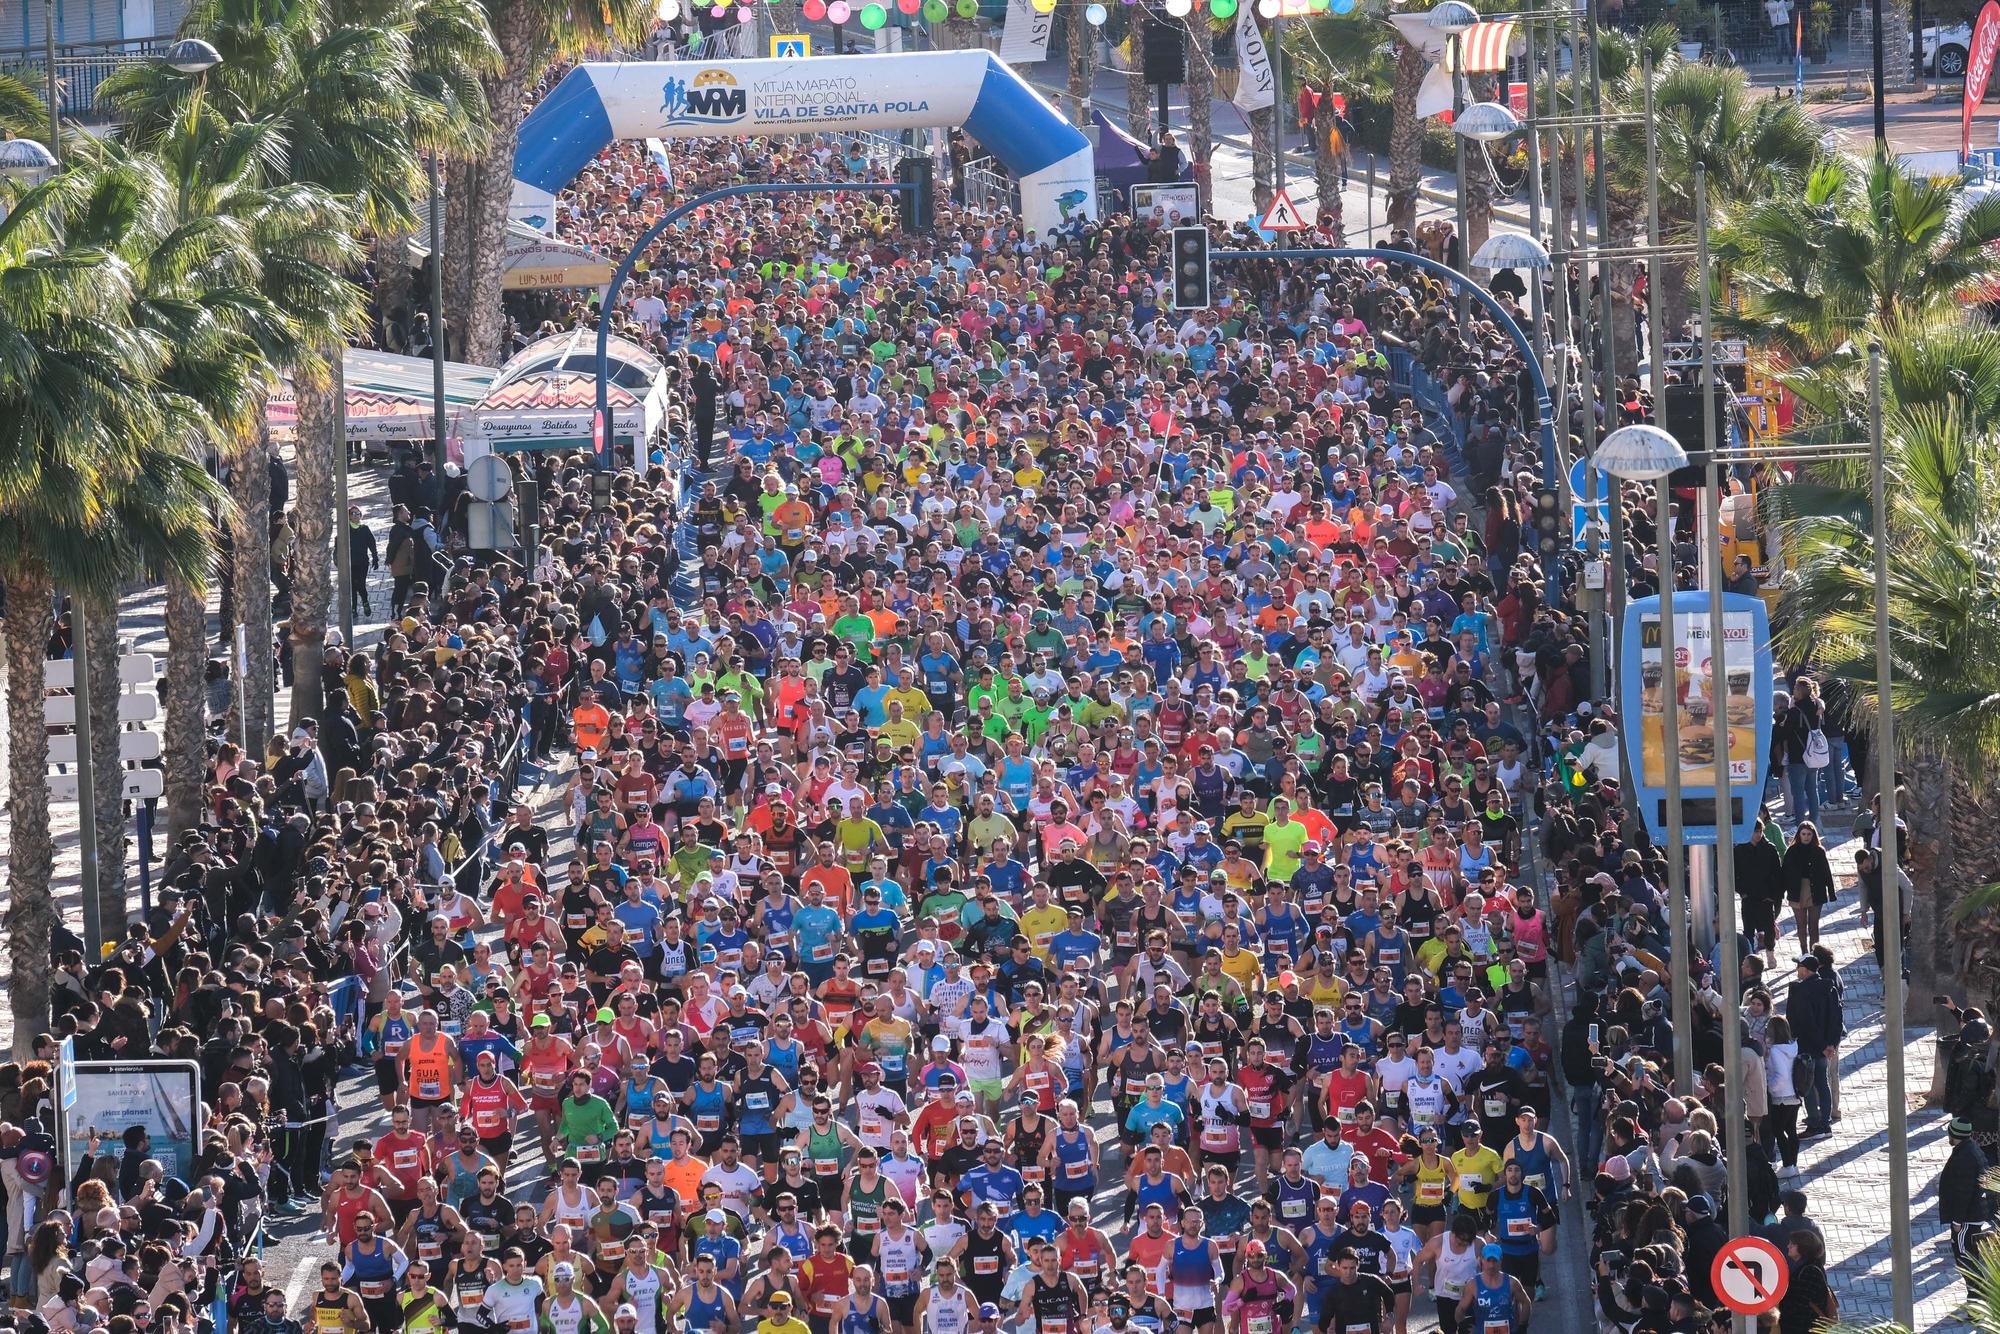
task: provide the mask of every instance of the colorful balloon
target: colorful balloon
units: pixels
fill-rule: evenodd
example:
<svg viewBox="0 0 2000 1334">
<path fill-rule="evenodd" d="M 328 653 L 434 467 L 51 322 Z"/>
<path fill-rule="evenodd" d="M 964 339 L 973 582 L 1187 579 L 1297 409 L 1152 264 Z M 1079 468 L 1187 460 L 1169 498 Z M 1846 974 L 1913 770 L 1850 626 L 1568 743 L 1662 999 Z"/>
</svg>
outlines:
<svg viewBox="0 0 2000 1334">
<path fill-rule="evenodd" d="M 859 20 L 862 27 L 867 30 L 872 31 L 879 29 L 886 24 L 888 15 L 884 8 L 879 3 L 867 3 L 859 10 Z"/>
<path fill-rule="evenodd" d="M 833 0 L 826 8 L 826 16 L 829 21 L 836 24 L 842 24 L 848 21 L 852 16 L 852 10 L 846 0 Z"/>
<path fill-rule="evenodd" d="M 1108 11 L 1102 3 L 1091 3 L 1085 10 L 1085 18 L 1090 25 L 1101 27 L 1108 21 Z"/>
</svg>

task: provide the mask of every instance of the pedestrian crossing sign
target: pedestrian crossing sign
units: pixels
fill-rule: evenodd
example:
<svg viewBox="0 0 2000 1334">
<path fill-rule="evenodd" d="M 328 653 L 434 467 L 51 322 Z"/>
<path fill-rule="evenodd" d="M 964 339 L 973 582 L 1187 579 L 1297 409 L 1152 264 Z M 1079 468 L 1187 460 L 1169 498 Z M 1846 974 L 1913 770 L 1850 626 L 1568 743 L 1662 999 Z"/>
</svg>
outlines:
<svg viewBox="0 0 2000 1334">
<path fill-rule="evenodd" d="M 769 39 L 771 57 L 775 59 L 788 58 L 808 58 L 811 54 L 811 39 L 809 34 L 774 34 Z"/>
<path fill-rule="evenodd" d="M 1292 232 L 1306 230 L 1309 225 L 1289 196 L 1286 191 L 1278 190 L 1259 224 L 1260 230 L 1276 232 Z"/>
</svg>

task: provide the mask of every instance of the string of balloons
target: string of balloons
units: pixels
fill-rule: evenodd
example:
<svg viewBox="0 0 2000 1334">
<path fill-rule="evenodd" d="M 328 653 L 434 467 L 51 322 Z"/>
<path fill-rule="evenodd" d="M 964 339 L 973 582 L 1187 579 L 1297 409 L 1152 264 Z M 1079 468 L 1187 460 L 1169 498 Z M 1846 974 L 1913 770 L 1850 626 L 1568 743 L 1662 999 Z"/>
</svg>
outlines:
<svg viewBox="0 0 2000 1334">
<path fill-rule="evenodd" d="M 889 0 L 871 0 L 857 5 L 848 0 L 803 0 L 802 13 L 807 21 L 841 24 L 856 20 L 865 30 L 879 30 L 890 21 L 891 9 L 904 16 L 939 24 L 951 18 L 972 19 L 979 14 L 979 0 Z M 1161 7 L 1170 18 L 1186 18 L 1198 8 L 1206 8 L 1213 18 L 1224 21 L 1237 15 L 1241 0 L 1162 0 Z M 1353 11 L 1358 0 L 1306 0 L 1306 12 L 1344 15 Z M 1082 13 L 1088 25 L 1101 28 L 1109 21 L 1111 10 L 1102 0 L 1089 0 Z M 708 7 L 712 18 L 725 18 L 733 8 L 740 22 L 749 22 L 754 10 L 751 4 L 715 4 Z M 1254 0 L 1258 15 L 1273 20 L 1285 11 L 1287 0 Z M 663 23 L 679 16 L 684 0 L 658 0 L 658 16 Z M 1030 0 L 1036 12 L 1046 15 L 1056 10 L 1059 0 Z M 699 5 L 701 0 L 685 0 L 690 9 Z M 1119 0 L 1128 6 L 1140 0 Z M 769 5 L 778 0 L 762 0 Z"/>
</svg>

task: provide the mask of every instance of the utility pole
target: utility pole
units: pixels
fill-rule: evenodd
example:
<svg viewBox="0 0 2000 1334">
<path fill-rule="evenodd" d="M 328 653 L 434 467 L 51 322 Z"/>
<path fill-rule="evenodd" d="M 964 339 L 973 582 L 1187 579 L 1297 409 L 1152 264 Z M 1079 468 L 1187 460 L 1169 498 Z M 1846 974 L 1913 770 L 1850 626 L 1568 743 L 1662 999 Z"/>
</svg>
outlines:
<svg viewBox="0 0 2000 1334">
<path fill-rule="evenodd" d="M 1873 115 L 1875 151 L 1878 158 L 1886 158 L 1888 154 L 1886 134 L 1885 75 L 1883 0 L 1871 0 L 1871 42 L 1873 50 Z"/>
<path fill-rule="evenodd" d="M 334 428 L 336 511 L 335 573 L 339 600 L 339 623 L 348 652 L 354 650 L 353 575 L 350 543 L 348 431 L 346 406 L 343 344 L 342 354 L 336 358 L 331 370 L 335 403 Z"/>
<path fill-rule="evenodd" d="M 1886 492 L 1882 381 L 1883 348 L 1878 343 L 1870 346 L 1870 399 L 1873 509 L 1875 658 L 1878 705 L 1876 745 L 1879 797 L 1879 926 L 1883 942 L 1884 1037 L 1886 1057 L 1893 1318 L 1914 1328 L 1914 1315 L 1904 1033 L 1908 989 L 1903 976 L 1904 955 L 1897 819 L 1896 755 L 1891 691 L 1893 664 L 1889 636 Z"/>
<path fill-rule="evenodd" d="M 1707 500 L 1709 693 L 1715 799 L 1715 887 L 1718 921 L 1717 989 L 1724 998 L 1722 1027 L 1724 1082 L 1729 1101 L 1722 1118 L 1728 1174 L 1727 1225 L 1731 1237 L 1745 1236 L 1748 1230 L 1746 1151 L 1746 1125 L 1742 1108 L 1742 1026 L 1737 1011 L 1740 994 L 1740 957 L 1733 861 L 1735 826 L 1730 770 L 1723 560 L 1721 541 L 1722 474 L 1727 466 L 1717 458 L 1722 447 L 1712 406 L 1716 383 L 1710 303 L 1708 209 L 1705 167 L 1697 166 L 1695 176 L 1695 217 L 1702 346 L 1702 408 Z M 1738 1317 L 1739 1332 L 1744 1329 L 1745 1317 Z"/>
<path fill-rule="evenodd" d="M 49 147 L 59 167 L 64 159 L 60 135 L 60 110 L 57 68 L 56 21 L 55 0 L 43 0 L 45 27 L 46 94 L 48 105 L 49 127 Z"/>
<path fill-rule="evenodd" d="M 441 480 L 447 456 L 445 369 L 445 333 L 443 313 L 442 244 L 444 201 L 437 151 L 429 153 L 428 163 L 431 210 L 430 221 L 431 279 L 430 303 L 433 340 L 434 460 L 438 475 Z M 610 313 L 607 309 L 603 318 L 608 322 Z M 609 421 L 604 427 L 609 438 Z"/>
<path fill-rule="evenodd" d="M 71 594 L 72 657 L 75 712 L 74 736 L 77 748 L 77 776 L 79 819 L 79 840 L 85 956 L 88 966 L 94 967 L 103 957 L 102 923 L 99 919 L 97 888 L 99 859 L 92 754 L 91 690 L 85 598 L 74 590 Z"/>
</svg>

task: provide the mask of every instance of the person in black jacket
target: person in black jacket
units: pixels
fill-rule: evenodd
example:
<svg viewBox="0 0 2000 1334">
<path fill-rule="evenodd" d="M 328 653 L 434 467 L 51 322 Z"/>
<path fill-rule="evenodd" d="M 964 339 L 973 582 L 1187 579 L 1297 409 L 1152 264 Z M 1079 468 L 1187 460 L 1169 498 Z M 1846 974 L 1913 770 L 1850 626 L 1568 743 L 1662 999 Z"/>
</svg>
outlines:
<svg viewBox="0 0 2000 1334">
<path fill-rule="evenodd" d="M 1765 837 L 1763 822 L 1752 823 L 1750 842 L 1736 845 L 1734 852 L 1735 887 L 1741 904 L 1742 931 L 1758 943 L 1758 948 L 1768 954 L 1775 955 L 1777 913 L 1784 896 L 1783 854 Z"/>
<path fill-rule="evenodd" d="M 1574 1131 L 1574 1144 L 1579 1171 L 1595 1171 L 1602 1145 L 1603 1116 L 1601 1110 L 1603 1084 L 1598 1045 L 1590 1039 L 1593 1028 L 1602 1036 L 1598 1014 L 1598 997 L 1594 992 L 1583 991 L 1561 1033 L 1559 1055 L 1564 1083 L 1569 1089 Z"/>
<path fill-rule="evenodd" d="M 1827 1070 L 1828 1062 L 1837 1058 L 1843 1023 L 1839 1000 L 1829 980 L 1822 975 L 1820 960 L 1810 954 L 1799 957 L 1795 981 L 1786 996 L 1786 1013 L 1799 1048 L 1793 1079 L 1805 1108 L 1806 1124 L 1801 1130 L 1801 1136 L 1830 1134 L 1831 1098 Z"/>
<path fill-rule="evenodd" d="M 1974 1138 L 1973 1125 L 1968 1119 L 1953 1119 L 1948 1132 L 1951 1152 L 1939 1181 L 1938 1194 L 1938 1220 L 1949 1227 L 1955 1257 L 1963 1260 L 1966 1254 L 1961 1244 L 1969 1226 L 1991 1224 L 1995 1213 L 1993 1196 L 1981 1183 L 1989 1165 L 1987 1157 Z"/>
<path fill-rule="evenodd" d="M 1822 908 L 1835 897 L 1835 888 L 1826 852 L 1813 820 L 1801 821 L 1784 855 L 1781 884 L 1792 907 L 1799 948 L 1809 951 L 1820 942 L 1820 920 Z"/>
</svg>

